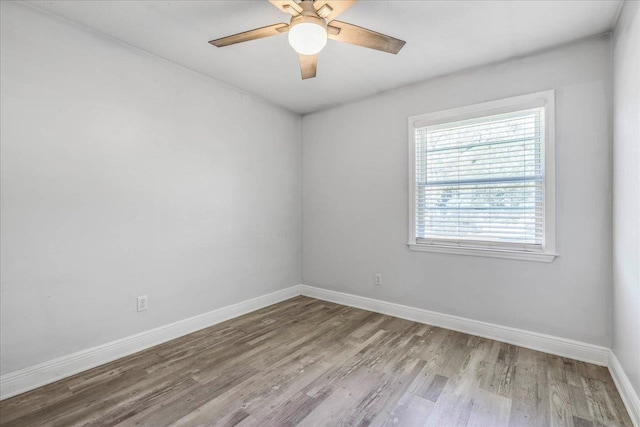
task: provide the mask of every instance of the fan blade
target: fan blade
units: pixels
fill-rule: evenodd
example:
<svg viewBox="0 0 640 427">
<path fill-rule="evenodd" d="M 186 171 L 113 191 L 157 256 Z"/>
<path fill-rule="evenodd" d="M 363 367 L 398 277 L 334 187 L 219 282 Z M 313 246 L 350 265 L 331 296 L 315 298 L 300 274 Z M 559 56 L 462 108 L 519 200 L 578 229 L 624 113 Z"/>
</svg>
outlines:
<svg viewBox="0 0 640 427">
<path fill-rule="evenodd" d="M 302 79 L 315 78 L 316 74 L 318 55 L 305 55 L 299 54 L 299 59 L 301 71 Z"/>
<path fill-rule="evenodd" d="M 295 0 L 269 0 L 272 5 L 273 5 L 283 12 L 288 13 L 294 16 L 298 15 L 302 12 L 302 8 L 299 6 Z"/>
<path fill-rule="evenodd" d="M 329 25 L 340 30 L 336 35 L 334 31 L 328 31 L 328 38 L 334 40 L 346 43 L 369 48 L 395 54 L 397 54 L 407 42 L 382 34 L 355 25 L 333 20 Z"/>
<path fill-rule="evenodd" d="M 315 10 L 320 12 L 322 16 L 328 23 L 337 17 L 337 16 L 345 11 L 354 5 L 358 0 L 332 0 L 328 1 L 324 0 L 316 0 L 314 3 Z M 320 11 L 324 8 L 322 7 L 329 6 L 322 13 Z"/>
<path fill-rule="evenodd" d="M 285 31 L 288 27 L 288 24 L 282 23 L 272 25 L 248 31 L 233 35 L 210 41 L 209 43 L 218 47 L 222 47 L 234 44 L 277 35 L 278 35 Z"/>
</svg>

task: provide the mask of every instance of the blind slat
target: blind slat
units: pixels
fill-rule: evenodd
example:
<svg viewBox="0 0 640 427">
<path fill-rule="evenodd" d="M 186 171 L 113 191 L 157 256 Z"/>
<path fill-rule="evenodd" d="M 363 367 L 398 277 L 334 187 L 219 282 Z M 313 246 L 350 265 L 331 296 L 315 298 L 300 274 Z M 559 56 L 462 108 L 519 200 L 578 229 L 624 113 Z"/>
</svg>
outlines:
<svg viewBox="0 0 640 427">
<path fill-rule="evenodd" d="M 417 182 L 416 185 L 423 187 L 428 187 L 448 185 L 457 185 L 461 186 L 469 184 L 484 184 L 501 183 L 505 184 L 514 183 L 519 183 L 525 181 L 535 181 L 542 182 L 542 176 L 532 174 L 529 177 L 525 176 L 505 176 L 489 178 L 462 180 L 437 181 L 433 182 L 428 181 L 425 183 Z"/>
<path fill-rule="evenodd" d="M 465 145 L 458 145 L 455 141 L 451 141 L 453 145 L 437 148 L 427 149 L 426 151 L 427 155 L 431 153 L 446 151 L 461 151 L 467 149 L 486 146 L 491 145 L 502 145 L 516 143 L 523 143 L 527 141 L 531 141 L 534 137 L 527 137 L 525 138 L 514 139 L 506 140 L 502 140 L 498 138 L 484 142 L 480 143 L 469 143 Z M 461 142 L 469 142 L 464 140 Z"/>
</svg>

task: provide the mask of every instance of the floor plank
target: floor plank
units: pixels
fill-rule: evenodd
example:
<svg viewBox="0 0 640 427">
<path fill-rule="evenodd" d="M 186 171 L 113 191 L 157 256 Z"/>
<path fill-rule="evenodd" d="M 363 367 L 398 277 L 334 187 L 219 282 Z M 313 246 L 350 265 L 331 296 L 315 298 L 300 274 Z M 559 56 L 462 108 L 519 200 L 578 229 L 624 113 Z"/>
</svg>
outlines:
<svg viewBox="0 0 640 427">
<path fill-rule="evenodd" d="M 0 402 L 0 426 L 240 426 L 249 427 L 282 426 L 443 426 L 632 426 L 608 369 L 453 331 L 305 297 L 297 297 L 177 339 L 21 395 Z"/>
</svg>

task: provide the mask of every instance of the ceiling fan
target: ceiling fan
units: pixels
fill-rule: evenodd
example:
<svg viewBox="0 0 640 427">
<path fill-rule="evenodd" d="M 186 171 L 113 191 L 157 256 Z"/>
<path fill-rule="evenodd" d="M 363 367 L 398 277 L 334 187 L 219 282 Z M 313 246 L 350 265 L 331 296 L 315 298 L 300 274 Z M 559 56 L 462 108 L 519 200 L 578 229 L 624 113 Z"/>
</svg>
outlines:
<svg viewBox="0 0 640 427">
<path fill-rule="evenodd" d="M 294 0 L 268 0 L 281 11 L 291 15 L 290 24 L 280 23 L 209 41 L 214 46 L 221 47 L 276 35 L 287 32 L 290 45 L 298 52 L 302 79 L 312 78 L 316 76 L 318 54 L 324 47 L 329 39 L 391 53 L 397 54 L 404 45 L 404 41 L 382 34 L 351 24 L 335 20 L 337 16 L 355 4 L 358 0 L 305 0 L 298 2 Z"/>
</svg>

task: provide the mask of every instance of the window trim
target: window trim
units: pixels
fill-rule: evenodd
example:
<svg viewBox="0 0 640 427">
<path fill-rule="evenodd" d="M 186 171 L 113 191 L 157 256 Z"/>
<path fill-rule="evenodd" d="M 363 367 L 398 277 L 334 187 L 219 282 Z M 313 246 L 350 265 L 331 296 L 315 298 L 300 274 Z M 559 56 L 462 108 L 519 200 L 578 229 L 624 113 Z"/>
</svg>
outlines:
<svg viewBox="0 0 640 427">
<path fill-rule="evenodd" d="M 543 262 L 552 262 L 556 255 L 555 192 L 555 90 L 549 90 L 431 113 L 409 117 L 408 121 L 409 205 L 408 247 L 412 250 L 417 251 L 501 258 Z M 416 188 L 415 177 L 415 128 L 430 126 L 444 123 L 458 121 L 540 107 L 545 107 L 544 169 L 544 217 L 543 221 L 544 241 L 542 250 L 506 248 L 490 244 L 475 244 L 471 241 L 431 242 L 417 241 L 415 227 L 416 222 L 415 201 Z"/>
</svg>

